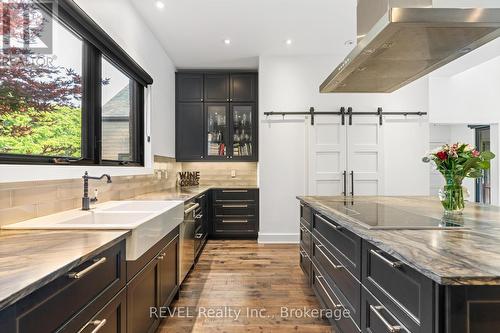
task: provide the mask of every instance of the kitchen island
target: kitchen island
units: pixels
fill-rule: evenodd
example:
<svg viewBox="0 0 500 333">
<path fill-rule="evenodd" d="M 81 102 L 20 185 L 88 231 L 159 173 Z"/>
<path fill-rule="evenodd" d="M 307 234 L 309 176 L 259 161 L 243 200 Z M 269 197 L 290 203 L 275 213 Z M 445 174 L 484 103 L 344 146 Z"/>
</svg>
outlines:
<svg viewBox="0 0 500 333">
<path fill-rule="evenodd" d="M 462 218 L 450 221 L 442 218 L 442 207 L 436 199 L 424 197 L 298 197 L 301 203 L 301 265 L 323 306 L 334 309 L 340 307 L 350 310 L 350 317 L 333 323 L 342 332 L 417 332 L 428 333 L 495 332 L 500 331 L 500 321 L 497 315 L 500 310 L 500 208 L 469 204 Z"/>
</svg>

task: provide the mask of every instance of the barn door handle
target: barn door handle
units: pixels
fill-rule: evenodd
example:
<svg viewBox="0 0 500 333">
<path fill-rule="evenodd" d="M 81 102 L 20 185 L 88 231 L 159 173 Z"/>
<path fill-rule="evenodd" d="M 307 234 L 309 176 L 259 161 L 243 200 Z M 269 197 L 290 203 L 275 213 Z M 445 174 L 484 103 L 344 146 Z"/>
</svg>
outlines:
<svg viewBox="0 0 500 333">
<path fill-rule="evenodd" d="M 345 197 L 347 194 L 347 171 L 343 171 L 343 191 L 342 193 Z"/>
<path fill-rule="evenodd" d="M 351 194 L 350 192 L 351 196 L 354 196 L 354 171 L 351 171 Z"/>
</svg>

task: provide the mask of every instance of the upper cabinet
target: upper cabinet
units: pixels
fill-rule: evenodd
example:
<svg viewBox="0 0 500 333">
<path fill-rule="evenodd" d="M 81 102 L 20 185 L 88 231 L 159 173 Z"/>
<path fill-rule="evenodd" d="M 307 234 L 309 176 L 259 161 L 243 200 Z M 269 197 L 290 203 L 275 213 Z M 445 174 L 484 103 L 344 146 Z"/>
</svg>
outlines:
<svg viewBox="0 0 500 333">
<path fill-rule="evenodd" d="M 177 97 L 178 102 L 204 102 L 204 75 L 195 73 L 185 73 L 187 74 L 177 75 L 176 85 Z"/>
<path fill-rule="evenodd" d="M 256 101 L 257 97 L 257 76 L 254 74 L 240 73 L 242 74 L 236 73 L 238 74 L 231 74 L 230 81 L 230 102 L 252 102 Z"/>
<path fill-rule="evenodd" d="M 229 83 L 229 74 L 205 74 L 204 89 L 205 102 L 230 102 Z"/>
<path fill-rule="evenodd" d="M 257 161 L 258 157 L 257 126 L 257 84 L 258 78 L 257 73 L 244 73 L 210 72 L 206 73 L 178 72 L 177 76 L 176 129 L 176 157 L 178 161 Z"/>
</svg>

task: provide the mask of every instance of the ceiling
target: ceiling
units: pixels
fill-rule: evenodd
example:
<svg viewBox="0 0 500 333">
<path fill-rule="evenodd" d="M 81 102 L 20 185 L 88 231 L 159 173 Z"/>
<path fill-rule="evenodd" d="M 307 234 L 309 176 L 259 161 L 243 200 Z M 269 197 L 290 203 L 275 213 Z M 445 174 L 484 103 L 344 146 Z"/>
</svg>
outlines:
<svg viewBox="0 0 500 333">
<path fill-rule="evenodd" d="M 161 43 L 173 61 L 177 68 L 257 68 L 259 55 L 323 55 L 328 54 L 345 56 L 352 49 L 353 45 L 346 45 L 346 41 L 356 39 L 356 0 L 161 0 L 164 4 L 164 9 L 157 9 L 156 0 L 129 0 L 140 14 Z M 224 39 L 231 39 L 229 46 L 224 43 Z M 289 45 L 285 42 L 289 39 L 293 42 Z"/>
</svg>

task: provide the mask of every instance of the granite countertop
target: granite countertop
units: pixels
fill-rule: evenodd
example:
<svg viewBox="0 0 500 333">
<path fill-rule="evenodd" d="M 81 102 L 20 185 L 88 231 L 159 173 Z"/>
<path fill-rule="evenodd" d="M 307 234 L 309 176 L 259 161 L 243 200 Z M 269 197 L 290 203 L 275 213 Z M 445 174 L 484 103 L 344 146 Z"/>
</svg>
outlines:
<svg viewBox="0 0 500 333">
<path fill-rule="evenodd" d="M 209 190 L 214 189 L 258 189 L 258 186 L 193 186 L 191 187 L 177 187 L 157 192 L 153 192 L 135 197 L 134 200 L 175 200 L 188 201 L 200 195 Z"/>
<path fill-rule="evenodd" d="M 302 196 L 297 198 L 310 206 L 321 214 L 334 220 L 347 229 L 351 231 L 440 284 L 445 285 L 500 285 L 500 207 L 484 206 L 468 203 L 461 222 L 466 229 L 416 230 L 399 229 L 395 230 L 378 230 L 365 228 L 356 222 L 356 215 L 339 209 L 339 202 L 345 202 L 345 197 L 314 197 Z M 442 219 L 443 210 L 439 201 L 433 198 L 425 197 L 355 197 L 347 199 L 350 204 L 374 203 L 378 204 L 379 210 L 384 210 L 384 206 L 390 208 L 379 217 L 385 219 L 401 219 L 406 215 L 411 217 L 418 216 L 423 219 L 433 218 Z"/>
<path fill-rule="evenodd" d="M 112 246 L 125 238 L 130 231 L 45 231 L 41 230 L 25 231 L 14 231 L 0 230 L 0 311 L 34 291 L 40 288 L 89 259 L 103 250 Z"/>
<path fill-rule="evenodd" d="M 105 230 L 69 230 L 65 231 L 45 230 L 30 230 L 26 231 L 8 230 L 0 230 L 0 311 L 79 265 L 103 250 L 126 238 L 129 231 Z M 209 190 L 218 188 L 231 189 L 247 189 L 258 188 L 255 186 L 198 186 L 194 187 L 175 188 L 138 196 L 134 200 L 175 200 L 188 201 Z"/>
</svg>

